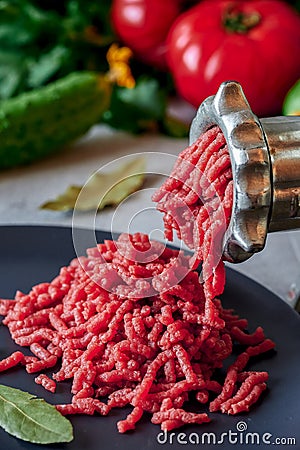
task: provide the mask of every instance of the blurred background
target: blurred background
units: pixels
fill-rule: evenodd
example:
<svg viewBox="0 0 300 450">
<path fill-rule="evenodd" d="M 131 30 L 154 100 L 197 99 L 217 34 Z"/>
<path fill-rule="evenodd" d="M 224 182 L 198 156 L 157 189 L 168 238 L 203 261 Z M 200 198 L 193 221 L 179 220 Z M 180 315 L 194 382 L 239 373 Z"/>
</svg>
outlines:
<svg viewBox="0 0 300 450">
<path fill-rule="evenodd" d="M 299 112 L 299 89 L 291 94 L 289 100 L 285 100 L 288 92 L 298 80 L 300 72 L 299 52 L 300 48 L 299 0 L 237 0 L 163 0 L 41 0 L 1 0 L 0 5 L 0 96 L 2 100 L 17 97 L 24 92 L 34 91 L 77 71 L 95 71 L 103 76 L 103 110 L 91 122 L 104 122 L 115 128 L 132 132 L 157 131 L 180 137 L 186 136 L 193 111 L 207 96 L 214 94 L 222 81 L 232 79 L 241 83 L 252 109 L 259 117 L 282 114 L 291 114 Z M 85 94 L 78 89 L 73 91 L 73 97 Z"/>
</svg>

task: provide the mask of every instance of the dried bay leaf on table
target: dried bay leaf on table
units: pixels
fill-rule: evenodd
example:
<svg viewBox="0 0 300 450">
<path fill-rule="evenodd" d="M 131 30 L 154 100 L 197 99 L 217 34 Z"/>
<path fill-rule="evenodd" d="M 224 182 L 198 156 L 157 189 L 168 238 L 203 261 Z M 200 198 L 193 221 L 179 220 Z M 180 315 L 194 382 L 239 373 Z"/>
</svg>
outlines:
<svg viewBox="0 0 300 450">
<path fill-rule="evenodd" d="M 101 210 L 106 206 L 115 206 L 120 203 L 132 193 L 137 191 L 143 184 L 145 177 L 145 162 L 144 158 L 137 158 L 121 166 L 116 170 L 110 173 L 100 173 L 96 172 L 88 181 L 81 192 L 76 203 L 75 208 L 81 211 L 95 209 Z"/>
<path fill-rule="evenodd" d="M 40 206 L 43 209 L 47 209 L 57 211 L 68 211 L 74 209 L 79 211 L 100 210 L 107 206 L 116 206 L 131 194 L 139 189 L 144 182 L 145 176 L 145 162 L 144 158 L 136 158 L 122 165 L 114 171 L 109 173 L 96 172 L 92 175 L 84 186 L 69 186 L 63 194 L 59 195 L 56 199 L 47 202 Z"/>
<path fill-rule="evenodd" d="M 45 444 L 65 442 L 70 442 L 73 438 L 73 431 L 71 422 L 59 413 L 54 406 L 49 404 L 45 401 L 29 393 L 13 388 L 4 385 L 0 385 L 0 426 L 8 433 L 20 439 L 34 443 L 41 444 Z"/>
</svg>

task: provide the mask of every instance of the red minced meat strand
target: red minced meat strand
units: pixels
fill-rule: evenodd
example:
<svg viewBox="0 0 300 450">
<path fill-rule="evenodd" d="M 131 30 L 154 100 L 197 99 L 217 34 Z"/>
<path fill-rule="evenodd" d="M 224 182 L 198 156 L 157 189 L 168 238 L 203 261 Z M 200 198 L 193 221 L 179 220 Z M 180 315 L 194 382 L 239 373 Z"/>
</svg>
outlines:
<svg viewBox="0 0 300 450">
<path fill-rule="evenodd" d="M 21 363 L 21 364 L 24 363 L 25 359 L 25 358 L 24 354 L 20 351 L 15 351 L 17 352 L 14 352 L 6 358 L 0 361 L 0 372 L 6 371 L 7 370 L 11 368 L 16 366 Z"/>
<path fill-rule="evenodd" d="M 31 348 L 32 356 L 25 356 L 20 350 L 0 361 L 0 372 L 18 365 L 24 366 L 28 372 L 41 372 L 56 366 L 56 371 L 51 377 L 42 373 L 36 377 L 36 381 L 52 392 L 58 383 L 69 379 L 73 396 L 70 404 L 55 405 L 62 414 L 94 414 L 107 415 L 112 408 L 132 405 L 132 412 L 117 424 L 120 433 L 134 429 L 145 411 L 152 414 L 152 422 L 160 424 L 162 429 L 168 431 L 190 423 L 202 423 L 210 420 L 206 410 L 235 414 L 248 410 L 266 388 L 267 373 L 245 370 L 250 358 L 273 349 L 275 343 L 266 338 L 260 326 L 252 334 L 247 334 L 247 321 L 238 317 L 233 310 L 224 308 L 217 296 L 223 291 L 225 280 L 223 262 L 209 256 L 221 219 L 219 206 L 213 211 L 216 202 L 203 179 L 182 161 L 187 157 L 204 173 L 206 166 L 210 182 L 217 191 L 225 210 L 226 225 L 229 219 L 232 202 L 232 188 L 225 141 L 219 129 L 211 129 L 200 140 L 179 157 L 176 170 L 188 180 L 188 186 L 182 192 L 183 182 L 171 178 L 166 181 L 163 191 L 155 196 L 166 206 L 168 199 L 165 195 L 166 190 L 177 189 L 183 199 L 187 198 L 194 217 L 195 233 L 187 223 L 182 233 L 192 247 L 200 238 L 201 242 L 192 258 L 176 250 L 170 249 L 141 233 L 121 235 L 115 243 L 108 240 L 87 251 L 87 255 L 75 259 L 50 282 L 34 286 L 27 295 L 18 290 L 14 300 L 0 300 L 0 312 L 4 315 L 3 324 L 7 326 L 13 339 L 18 345 Z M 232 356 L 234 342 L 244 347 L 229 367 L 222 383 L 214 379 L 216 369 L 222 369 L 227 359 Z M 204 270 L 204 283 L 200 283 L 198 273 L 193 269 L 204 256 L 209 261 Z M 204 187 L 210 204 L 205 207 L 193 185 L 194 180 Z M 199 412 L 188 412 L 189 394 L 193 394 L 198 402 Z M 208 220 L 208 212 L 213 215 L 217 227 L 212 230 Z M 141 262 L 136 259 L 137 255 L 144 255 Z M 173 222 L 169 222 L 169 230 L 174 229 Z"/>
<path fill-rule="evenodd" d="M 39 374 L 35 379 L 35 383 L 41 385 L 47 390 L 53 393 L 55 393 L 56 389 L 56 382 L 49 377 L 45 374 Z"/>
</svg>

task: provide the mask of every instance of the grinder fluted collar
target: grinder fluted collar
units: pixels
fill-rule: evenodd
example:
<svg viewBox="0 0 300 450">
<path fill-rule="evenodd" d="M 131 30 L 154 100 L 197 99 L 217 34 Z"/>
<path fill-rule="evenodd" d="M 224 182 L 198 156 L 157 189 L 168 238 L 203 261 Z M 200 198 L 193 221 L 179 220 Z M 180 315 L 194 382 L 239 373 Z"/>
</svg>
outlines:
<svg viewBox="0 0 300 450">
<path fill-rule="evenodd" d="M 251 109 L 239 83 L 232 81 L 222 83 L 216 95 L 207 98 L 200 106 L 191 126 L 190 133 L 190 144 L 194 143 L 202 133 L 214 125 L 218 125 L 224 134 L 227 143 L 231 161 L 234 185 L 233 208 L 230 223 L 224 238 L 223 249 L 223 255 L 226 260 L 236 263 L 243 261 L 264 248 L 267 232 L 300 228 L 300 117 L 283 116 L 279 117 L 258 119 Z"/>
</svg>

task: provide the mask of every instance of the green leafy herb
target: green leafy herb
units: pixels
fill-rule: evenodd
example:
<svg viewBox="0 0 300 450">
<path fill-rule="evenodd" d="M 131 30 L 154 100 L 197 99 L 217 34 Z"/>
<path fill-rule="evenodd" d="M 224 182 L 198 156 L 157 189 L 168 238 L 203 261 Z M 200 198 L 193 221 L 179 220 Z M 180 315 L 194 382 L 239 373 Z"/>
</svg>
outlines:
<svg viewBox="0 0 300 450">
<path fill-rule="evenodd" d="M 95 70 L 103 73 L 107 70 L 106 53 L 108 47 L 113 40 L 113 36 L 108 18 L 111 0 L 102 0 L 98 2 L 87 2 L 83 0 L 63 0 L 59 2 L 48 0 L 12 0 L 8 1 L 0 0 L 0 47 L 1 51 L 0 66 L 0 98 L 9 98 L 25 91 L 45 85 L 49 82 L 65 76 L 74 71 L 83 70 Z M 100 37 L 91 39 L 89 31 L 91 29 L 93 35 Z M 7 69 L 11 73 L 13 80 L 6 74 Z M 18 74 L 18 63 L 21 68 Z"/>
<path fill-rule="evenodd" d="M 49 404 L 42 399 L 40 399 L 33 395 L 23 391 L 0 384 L 0 426 L 13 436 L 29 442 L 41 444 L 46 444 L 64 442 L 70 442 L 73 438 L 72 426 L 69 420 L 60 414 L 53 405 Z"/>
<path fill-rule="evenodd" d="M 12 50 L 4 50 L 0 49 L 0 98 L 7 99 L 11 97 L 22 90 L 24 77 L 28 71 L 28 61 L 25 61 L 19 53 Z"/>
<path fill-rule="evenodd" d="M 131 89 L 115 86 L 112 96 L 109 110 L 104 115 L 104 121 L 116 128 L 121 128 L 127 131 L 136 133 L 145 130 L 151 130 L 156 126 L 156 122 L 163 118 L 166 106 L 166 92 L 161 89 L 157 80 L 153 78 L 143 76 L 138 79 L 135 87 Z"/>
<path fill-rule="evenodd" d="M 28 85 L 33 88 L 41 86 L 47 83 L 59 70 L 63 64 L 65 60 L 69 57 L 69 53 L 68 49 L 63 46 L 58 45 L 50 50 L 48 53 L 44 54 L 34 63 L 32 63 L 29 73 L 28 78 Z"/>
<path fill-rule="evenodd" d="M 40 207 L 43 209 L 48 209 L 56 211 L 66 211 L 74 209 L 81 211 L 94 210 L 100 210 L 107 206 L 113 206 L 117 205 L 132 193 L 138 190 L 143 185 L 145 174 L 145 162 L 143 158 L 137 158 L 121 166 L 115 171 L 108 173 L 103 173 L 95 172 L 84 186 L 69 186 L 65 192 L 54 200 L 45 203 Z"/>
</svg>

